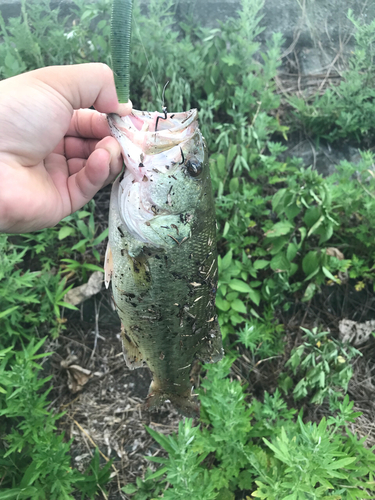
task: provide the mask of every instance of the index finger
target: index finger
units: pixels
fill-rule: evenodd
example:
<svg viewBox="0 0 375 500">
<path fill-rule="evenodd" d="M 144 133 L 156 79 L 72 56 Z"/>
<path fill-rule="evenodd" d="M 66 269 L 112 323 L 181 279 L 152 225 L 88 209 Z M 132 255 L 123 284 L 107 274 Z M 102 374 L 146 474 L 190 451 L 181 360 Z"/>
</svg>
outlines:
<svg viewBox="0 0 375 500">
<path fill-rule="evenodd" d="M 119 104 L 117 99 L 113 76 L 112 72 L 108 66 L 98 63 L 89 63 L 80 65 L 47 67 L 36 70 L 7 79 L 0 82 L 0 148 L 2 152 L 10 154 L 15 161 L 25 166 L 34 165 L 42 160 L 55 149 L 70 127 L 74 110 L 93 106 L 103 113 L 116 113 L 123 116 L 131 112 L 131 104 Z M 92 135 L 100 139 L 109 133 L 104 122 L 94 120 L 93 126 L 86 131 L 88 136 Z M 75 131 L 73 124 L 72 133 L 78 133 L 77 126 Z"/>
<path fill-rule="evenodd" d="M 66 136 L 97 139 L 101 139 L 110 134 L 110 130 L 108 124 L 107 119 L 105 115 L 94 110 L 86 109 L 80 109 L 74 111 Z"/>
<path fill-rule="evenodd" d="M 67 66 L 55 66 L 43 68 L 34 71 L 28 74 L 35 77 L 54 89 L 66 100 L 68 105 L 73 109 L 86 108 L 93 106 L 99 111 L 105 113 L 116 113 L 123 116 L 130 113 L 131 109 L 128 104 L 119 104 L 116 93 L 112 70 L 107 65 L 100 63 L 89 63 Z"/>
</svg>

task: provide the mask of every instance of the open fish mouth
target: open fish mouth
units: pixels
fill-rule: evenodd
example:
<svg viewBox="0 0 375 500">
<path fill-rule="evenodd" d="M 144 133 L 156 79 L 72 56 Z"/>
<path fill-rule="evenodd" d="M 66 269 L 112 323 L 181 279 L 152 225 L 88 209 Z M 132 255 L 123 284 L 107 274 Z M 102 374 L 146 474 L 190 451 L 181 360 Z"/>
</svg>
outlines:
<svg viewBox="0 0 375 500">
<path fill-rule="evenodd" d="M 134 110 L 128 117 L 130 122 L 132 123 L 132 128 L 136 128 L 137 130 L 148 131 L 151 133 L 160 132 L 167 130 L 171 130 L 172 133 L 176 133 L 181 130 L 186 129 L 191 123 L 197 119 L 197 109 L 192 109 L 186 112 L 172 113 L 166 113 L 164 116 L 157 112 L 151 112 Z"/>
<path fill-rule="evenodd" d="M 127 231 L 138 241 L 164 247 L 170 245 L 172 239 L 168 236 L 161 236 L 161 229 L 155 230 L 156 218 L 161 228 L 169 226 L 167 220 L 174 226 L 180 226 L 179 220 L 180 214 L 187 212 L 191 220 L 191 197 L 187 197 L 183 192 L 187 184 L 193 181 L 188 169 L 194 168 L 201 169 L 204 161 L 204 141 L 198 127 L 198 114 L 196 108 L 186 112 L 162 114 L 157 112 L 133 111 L 131 115 L 124 117 L 112 114 L 107 117 L 112 134 L 120 143 L 126 169 L 114 185 L 120 217 Z M 193 182 L 197 187 L 191 186 L 192 194 L 200 195 L 199 184 L 201 180 L 198 174 Z M 181 233 L 181 238 L 174 238 L 173 242 L 187 237 L 186 230 Z M 177 219 L 161 219 L 174 215 Z"/>
<path fill-rule="evenodd" d="M 114 114 L 108 115 L 108 120 L 112 135 L 121 143 L 125 137 L 134 145 L 142 149 L 143 155 L 156 154 L 172 148 L 182 143 L 191 139 L 198 128 L 198 114 L 196 109 L 192 109 L 186 112 L 160 114 L 159 112 L 152 112 L 133 110 L 131 114 L 124 117 Z"/>
</svg>

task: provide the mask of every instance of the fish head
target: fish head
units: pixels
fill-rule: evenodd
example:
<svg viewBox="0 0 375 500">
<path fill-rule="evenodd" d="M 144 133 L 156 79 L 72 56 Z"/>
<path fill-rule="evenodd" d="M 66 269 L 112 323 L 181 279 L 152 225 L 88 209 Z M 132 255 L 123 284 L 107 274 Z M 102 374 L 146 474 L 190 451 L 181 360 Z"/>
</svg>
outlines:
<svg viewBox="0 0 375 500">
<path fill-rule="evenodd" d="M 164 114 L 135 111 L 128 116 L 109 115 L 108 120 L 112 134 L 118 141 L 121 146 L 126 172 L 115 181 L 113 195 L 117 197 L 119 215 L 126 229 L 137 241 L 158 247 L 168 247 L 178 244 L 188 239 L 198 211 L 204 211 L 212 201 L 211 185 L 208 161 L 204 139 L 198 127 L 197 110 L 193 109 L 187 112 Z"/>
</svg>

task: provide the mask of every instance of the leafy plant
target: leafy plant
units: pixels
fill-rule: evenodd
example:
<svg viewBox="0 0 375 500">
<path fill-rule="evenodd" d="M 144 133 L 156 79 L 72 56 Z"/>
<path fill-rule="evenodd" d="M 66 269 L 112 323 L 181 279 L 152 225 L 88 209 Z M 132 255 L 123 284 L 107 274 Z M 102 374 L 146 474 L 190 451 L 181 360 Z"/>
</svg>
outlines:
<svg viewBox="0 0 375 500">
<path fill-rule="evenodd" d="M 45 386 L 51 377 L 40 378 L 43 368 L 36 362 L 52 353 L 38 353 L 46 339 L 36 342 L 32 341 L 20 351 L 13 352 L 11 348 L 0 351 L 0 464 L 0 473 L 2 480 L 2 489 L 0 493 L 0 499 L 29 499 L 36 500 L 48 498 L 53 499 L 72 499 L 71 493 L 77 489 L 81 490 L 84 494 L 93 499 L 99 487 L 104 486 L 109 478 L 110 462 L 103 469 L 99 469 L 99 456 L 96 452 L 87 472 L 83 475 L 70 467 L 69 449 L 71 442 L 64 442 L 64 436 L 55 434 L 56 422 L 63 414 L 55 415 L 47 409 L 49 403 L 47 398 L 51 388 L 46 390 Z"/>
<path fill-rule="evenodd" d="M 200 391 L 202 423 L 194 428 L 190 419 L 180 422 L 178 435 L 166 436 L 149 429 L 150 434 L 168 452 L 168 458 L 149 457 L 151 461 L 162 464 L 160 469 L 147 475 L 147 486 L 138 482 L 139 490 L 128 485 L 124 490 L 129 494 L 135 493 L 134 500 L 146 500 L 152 498 L 163 488 L 165 498 L 183 498 L 190 494 L 190 498 L 219 499 L 234 499 L 234 491 L 242 491 L 258 498 L 271 499 L 349 498 L 353 499 L 372 498 L 363 490 L 374 491 L 373 472 L 375 459 L 372 451 L 363 447 L 363 440 L 359 440 L 349 431 L 347 435 L 338 432 L 346 422 L 355 420 L 358 414 L 352 411 L 352 405 L 347 397 L 336 408 L 337 415 L 316 423 L 304 423 L 301 415 L 294 421 L 295 410 L 288 410 L 278 391 L 273 395 L 265 394 L 264 403 L 255 400 L 250 404 L 245 402 L 244 388 L 238 381 L 229 379 L 228 375 L 232 361 L 228 358 L 214 366 L 207 366 L 207 376 Z"/>
<path fill-rule="evenodd" d="M 255 360 L 260 360 L 275 356 L 282 352 L 284 345 L 282 341 L 282 337 L 285 332 L 282 324 L 278 324 L 272 317 L 272 310 L 269 315 L 265 312 L 263 321 L 252 319 L 248 322 L 247 321 L 243 328 L 239 329 L 237 333 L 238 337 L 237 343 L 243 344 L 246 349 L 248 349 L 255 365 Z"/>
<path fill-rule="evenodd" d="M 62 296 L 66 293 L 64 281 L 60 282 L 59 276 L 53 273 L 47 266 L 38 271 L 23 270 L 23 261 L 28 250 L 28 245 L 23 246 L 12 243 L 6 235 L 0 235 L 0 314 L 0 326 L 2 334 L 0 342 L 5 342 L 1 345 L 7 346 L 7 342 L 14 343 L 20 337 L 30 339 L 35 327 L 47 322 L 51 323 L 52 329 L 59 328 L 58 321 L 60 317 L 58 309 L 53 310 L 42 298 L 49 297 L 54 304 L 60 301 Z"/>
<path fill-rule="evenodd" d="M 85 283 L 87 280 L 87 273 L 90 271 L 103 271 L 103 268 L 91 262 L 85 262 L 91 253 L 95 258 L 98 263 L 102 259 L 97 248 L 108 236 L 108 228 L 97 235 L 97 227 L 95 223 L 94 216 L 95 202 L 93 201 L 86 205 L 84 210 L 78 211 L 68 216 L 61 222 L 61 226 L 58 233 L 58 237 L 60 241 L 70 238 L 79 241 L 71 245 L 70 252 L 77 252 L 82 255 L 79 260 L 68 258 L 59 259 L 62 263 L 62 270 L 70 277 L 78 275 Z"/>
<path fill-rule="evenodd" d="M 317 327 L 311 331 L 301 327 L 305 334 L 303 338 L 305 341 L 300 345 L 292 350 L 291 356 L 284 367 L 290 368 L 294 376 L 298 376 L 299 381 L 295 386 L 290 376 L 286 374 L 281 375 L 280 386 L 287 392 L 293 386 L 293 395 L 296 400 L 307 396 L 311 397 L 311 403 L 321 404 L 326 397 L 332 402 L 342 395 L 339 389 L 346 391 L 353 372 L 350 360 L 354 357 L 362 353 L 350 345 L 346 345 L 330 336 L 328 332 L 319 332 Z"/>
<path fill-rule="evenodd" d="M 99 492 L 106 494 L 105 487 L 110 479 L 112 460 L 108 461 L 102 468 L 100 465 L 100 458 L 99 449 L 95 448 L 93 457 L 86 471 L 82 475 L 76 474 L 74 485 L 81 493 L 81 500 L 87 498 L 94 500 Z"/>
<path fill-rule="evenodd" d="M 61 222 L 61 226 L 58 233 L 58 237 L 60 241 L 68 237 L 75 237 L 80 239 L 71 248 L 71 250 L 75 250 L 83 254 L 89 249 L 90 249 L 98 262 L 100 262 L 100 255 L 98 251 L 95 247 L 107 238 L 108 234 L 108 228 L 103 231 L 98 235 L 97 232 L 97 228 L 95 224 L 94 215 L 95 203 L 92 199 L 84 208 L 68 216 Z"/>
<path fill-rule="evenodd" d="M 356 140 L 357 142 L 370 141 L 374 131 L 373 116 L 375 103 L 374 71 L 375 19 L 367 24 L 360 23 L 354 16 L 353 11 L 349 8 L 348 17 L 355 27 L 354 33 L 356 47 L 348 62 L 348 69 L 343 72 L 341 83 L 337 86 L 330 86 L 322 96 L 316 95 L 313 99 L 309 98 L 291 97 L 289 101 L 296 111 L 294 115 L 295 122 L 307 132 L 312 137 L 324 138 L 332 142 L 343 138 Z"/>
<path fill-rule="evenodd" d="M 254 497 L 263 499 L 276 500 L 281 499 L 299 500 L 331 498 L 350 498 L 354 499 L 373 498 L 362 489 L 373 490 L 371 465 L 373 458 L 369 454 L 366 466 L 358 456 L 351 456 L 347 452 L 339 435 L 333 437 L 325 417 L 321 420 L 319 424 L 311 423 L 304 424 L 299 416 L 298 422 L 299 429 L 290 429 L 288 433 L 283 427 L 279 436 L 270 442 L 267 438 L 263 440 L 273 453 L 273 459 L 267 478 L 263 472 L 262 478 L 255 481 L 258 487 L 253 493 Z"/>
<path fill-rule="evenodd" d="M 52 8 L 49 0 L 28 2 L 22 0 L 20 17 L 9 18 L 7 26 L 0 14 L 0 33 L 4 40 L 0 45 L 0 78 L 7 78 L 26 71 L 50 65 L 61 64 L 70 64 L 95 61 L 109 62 L 109 23 L 100 18 L 104 15 L 109 16 L 110 2 L 106 1 L 89 4 L 81 0 L 74 1 L 76 7 L 70 15 L 62 19 L 59 9 Z M 98 21 L 94 31 L 92 22 Z"/>
</svg>

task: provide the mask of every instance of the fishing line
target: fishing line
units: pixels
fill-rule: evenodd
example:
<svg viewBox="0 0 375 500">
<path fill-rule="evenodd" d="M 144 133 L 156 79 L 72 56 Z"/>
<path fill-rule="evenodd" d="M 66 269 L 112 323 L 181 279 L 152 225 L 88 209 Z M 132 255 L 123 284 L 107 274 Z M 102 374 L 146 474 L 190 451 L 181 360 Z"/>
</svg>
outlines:
<svg viewBox="0 0 375 500">
<path fill-rule="evenodd" d="M 139 27 L 135 18 L 134 17 L 134 22 L 137 30 L 139 39 L 143 49 L 147 62 L 148 67 L 150 71 L 156 90 L 158 98 L 159 101 L 162 102 L 162 99 L 153 73 L 151 64 L 148 57 L 145 46 L 144 46 Z"/>
<path fill-rule="evenodd" d="M 166 107 L 164 102 L 165 96 L 165 90 L 169 83 L 169 79 L 164 86 L 162 94 L 162 113 L 164 114 L 164 118 L 163 116 L 158 116 L 156 120 L 155 131 L 157 133 L 158 123 L 160 119 L 165 120 L 167 120 L 168 116 L 167 115 L 167 105 Z"/>
</svg>

